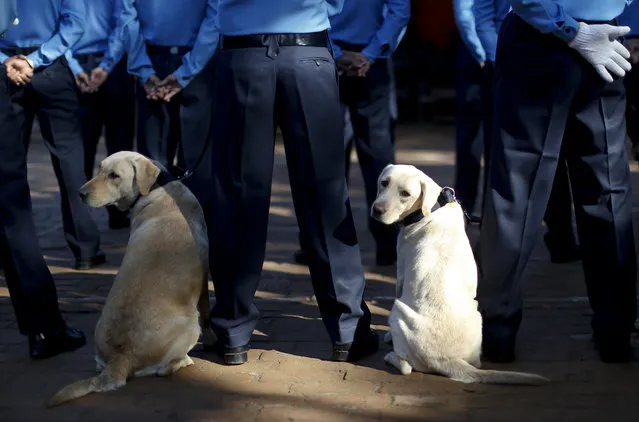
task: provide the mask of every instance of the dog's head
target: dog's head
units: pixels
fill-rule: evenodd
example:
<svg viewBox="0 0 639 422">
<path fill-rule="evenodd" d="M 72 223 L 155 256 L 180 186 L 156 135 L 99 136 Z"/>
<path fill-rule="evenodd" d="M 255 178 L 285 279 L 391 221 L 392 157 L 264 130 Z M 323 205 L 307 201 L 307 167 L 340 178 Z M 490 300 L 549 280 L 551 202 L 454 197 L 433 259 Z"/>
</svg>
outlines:
<svg viewBox="0 0 639 422">
<path fill-rule="evenodd" d="M 161 169 L 150 160 L 144 156 L 135 152 L 127 151 L 122 151 L 109 156 L 102 161 L 97 175 L 80 188 L 79 193 L 83 201 L 92 207 L 96 208 L 113 204 L 123 211 L 129 209 L 140 196 L 148 195 L 152 187 L 156 182 Z"/>
<path fill-rule="evenodd" d="M 441 190 L 440 186 L 424 173 L 412 165 L 391 165 L 384 168 L 378 179 L 378 186 L 377 197 L 371 208 L 371 216 L 382 223 L 391 225 L 402 221 L 410 214 L 421 209 L 425 216 L 429 215 L 432 208 L 436 203 Z"/>
</svg>

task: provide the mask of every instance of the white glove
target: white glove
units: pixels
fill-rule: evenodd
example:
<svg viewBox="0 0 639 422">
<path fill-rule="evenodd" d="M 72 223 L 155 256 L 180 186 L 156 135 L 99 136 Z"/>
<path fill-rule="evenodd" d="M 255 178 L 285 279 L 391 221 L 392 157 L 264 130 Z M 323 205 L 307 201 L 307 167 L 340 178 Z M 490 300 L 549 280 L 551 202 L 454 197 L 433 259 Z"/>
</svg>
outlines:
<svg viewBox="0 0 639 422">
<path fill-rule="evenodd" d="M 613 78 L 610 73 L 611 72 L 620 77 L 624 76 L 626 72 L 631 70 L 631 65 L 629 61 L 630 56 L 629 52 L 617 39 L 630 31 L 630 27 L 624 26 L 622 27 L 605 24 L 599 24 L 589 25 L 583 22 L 579 22 L 579 29 L 576 36 L 571 42 L 569 46 L 579 52 L 590 64 L 594 66 L 599 75 L 607 82 L 613 82 Z"/>
</svg>

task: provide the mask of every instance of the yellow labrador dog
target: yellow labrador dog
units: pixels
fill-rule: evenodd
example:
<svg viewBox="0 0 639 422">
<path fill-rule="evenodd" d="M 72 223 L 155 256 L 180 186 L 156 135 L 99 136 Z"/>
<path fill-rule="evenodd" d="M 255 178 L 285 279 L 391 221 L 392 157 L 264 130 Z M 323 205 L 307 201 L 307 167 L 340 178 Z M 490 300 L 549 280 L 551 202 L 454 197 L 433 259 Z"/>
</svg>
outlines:
<svg viewBox="0 0 639 422">
<path fill-rule="evenodd" d="M 476 301 L 477 269 L 470 243 L 465 230 L 464 213 L 450 188 L 442 188 L 429 177 L 412 165 L 388 165 L 378 178 L 378 193 L 371 210 L 372 217 L 385 224 L 402 224 L 398 240 L 398 253 L 396 297 L 389 319 L 390 331 L 384 341 L 393 343 L 393 350 L 385 356 L 384 360 L 405 375 L 415 371 L 439 374 L 464 383 L 486 383 L 536 385 L 546 383 L 547 379 L 535 374 L 504 371 L 482 370 L 480 358 L 482 339 L 482 318 Z M 432 210 L 439 203 L 439 208 Z"/>
<path fill-rule="evenodd" d="M 102 161 L 98 174 L 81 188 L 80 195 L 89 206 L 97 208 L 113 204 L 121 210 L 131 209 L 132 225 L 126 253 L 108 296 L 95 330 L 97 376 L 74 383 L 62 389 L 48 403 L 52 406 L 95 392 L 111 391 L 124 386 L 129 377 L 166 376 L 194 363 L 187 354 L 196 344 L 201 333 L 205 346 L 212 346 L 215 339 L 209 324 L 208 271 L 208 238 L 203 212 L 197 199 L 181 182 L 172 180 L 165 169 L 138 153 L 125 151 L 111 155 Z"/>
</svg>

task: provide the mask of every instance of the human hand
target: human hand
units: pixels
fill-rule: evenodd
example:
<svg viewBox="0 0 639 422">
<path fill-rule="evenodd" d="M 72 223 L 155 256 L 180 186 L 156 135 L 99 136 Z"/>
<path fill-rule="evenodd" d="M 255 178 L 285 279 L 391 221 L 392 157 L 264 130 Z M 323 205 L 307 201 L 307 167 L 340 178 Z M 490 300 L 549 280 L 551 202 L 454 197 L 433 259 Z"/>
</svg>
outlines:
<svg viewBox="0 0 639 422">
<path fill-rule="evenodd" d="M 76 77 L 75 78 L 76 84 L 82 93 L 89 93 L 90 91 L 90 82 L 89 77 L 86 72 L 81 72 L 74 76 Z"/>
<path fill-rule="evenodd" d="M 33 75 L 33 67 L 27 57 L 22 55 L 17 55 L 8 58 L 4 63 L 7 73 L 8 78 L 15 84 L 21 86 L 29 83 Z"/>
<path fill-rule="evenodd" d="M 161 95 L 165 102 L 168 102 L 183 89 L 177 80 L 176 76 L 174 74 L 170 74 L 162 81 L 158 85 L 159 90 Z"/>
<path fill-rule="evenodd" d="M 338 72 L 340 76 L 344 74 L 347 76 L 364 77 L 370 68 L 371 64 L 369 60 L 365 56 L 358 52 L 344 51 L 338 60 L 337 64 L 338 68 Z"/>
<path fill-rule="evenodd" d="M 161 81 L 155 74 L 152 74 L 144 85 L 144 89 L 147 95 L 147 99 L 154 100 L 161 100 L 162 97 L 159 91 L 158 86 Z"/>
<path fill-rule="evenodd" d="M 618 38 L 623 36 L 630 31 L 630 27 L 625 26 L 621 27 L 604 24 L 596 24 L 590 25 L 580 21 L 578 32 L 574 39 L 570 42 L 569 46 L 579 52 L 595 69 L 600 76 L 607 82 L 613 82 L 613 78 L 610 72 L 622 78 L 627 71 L 631 70 L 631 65 L 628 60 L 631 56 L 630 52 L 618 41 Z"/>
<path fill-rule="evenodd" d="M 107 71 L 100 67 L 95 67 L 91 72 L 89 84 L 91 92 L 97 92 L 101 86 L 106 80 L 109 74 Z"/>
</svg>

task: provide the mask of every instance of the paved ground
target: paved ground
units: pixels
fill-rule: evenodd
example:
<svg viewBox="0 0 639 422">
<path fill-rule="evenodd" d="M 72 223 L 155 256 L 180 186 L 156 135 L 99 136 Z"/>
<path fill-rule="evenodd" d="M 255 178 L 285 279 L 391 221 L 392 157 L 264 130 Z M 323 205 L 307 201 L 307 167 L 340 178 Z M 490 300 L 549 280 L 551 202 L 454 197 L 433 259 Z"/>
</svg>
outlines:
<svg viewBox="0 0 639 422">
<path fill-rule="evenodd" d="M 537 245 L 526 275 L 528 286 L 525 318 L 519 342 L 519 363 L 499 367 L 535 371 L 550 377 L 554 381 L 548 386 L 533 388 L 463 385 L 440 377 L 418 374 L 403 377 L 383 364 L 382 357 L 390 349 L 384 344 L 379 353 L 355 365 L 324 361 L 331 349 L 314 303 L 307 269 L 293 263 L 292 254 L 296 248 L 296 222 L 288 189 L 283 151 L 278 146 L 267 256 L 257 302 L 262 313 L 247 364 L 240 367 L 226 367 L 201 352 L 193 352 L 196 364 L 169 378 L 136 379 L 117 392 L 89 396 L 55 409 L 47 410 L 42 405 L 60 386 L 93 374 L 92 333 L 103 303 L 124 252 L 129 231 L 108 231 L 105 211 L 96 212 L 109 264 L 94 271 L 80 272 L 70 269 L 73 262 L 62 235 L 57 185 L 44 146 L 34 139 L 29 166 L 37 227 L 48 263 L 55 274 L 62 308 L 67 319 L 90 335 L 90 344 L 81 350 L 42 362 L 29 361 L 25 339 L 18 334 L 6 287 L 0 278 L 0 421 L 154 421 L 189 422 L 220 421 L 356 421 L 384 420 L 409 421 L 639 421 L 639 374 L 637 365 L 610 366 L 599 363 L 589 341 L 589 310 L 582 281 L 582 270 L 578 264 L 551 265 L 541 241 Z M 446 125 L 400 126 L 397 162 L 417 164 L 441 184 L 452 184 L 454 162 L 452 128 Z M 366 212 L 359 169 L 354 166 L 352 194 L 368 283 L 366 298 L 374 314 L 375 329 L 385 332 L 394 288 L 394 270 L 374 268 L 373 244 L 364 224 Z M 634 173 L 635 192 L 639 192 L 639 175 Z M 635 209 L 639 203 L 639 194 L 635 194 Z"/>
</svg>

